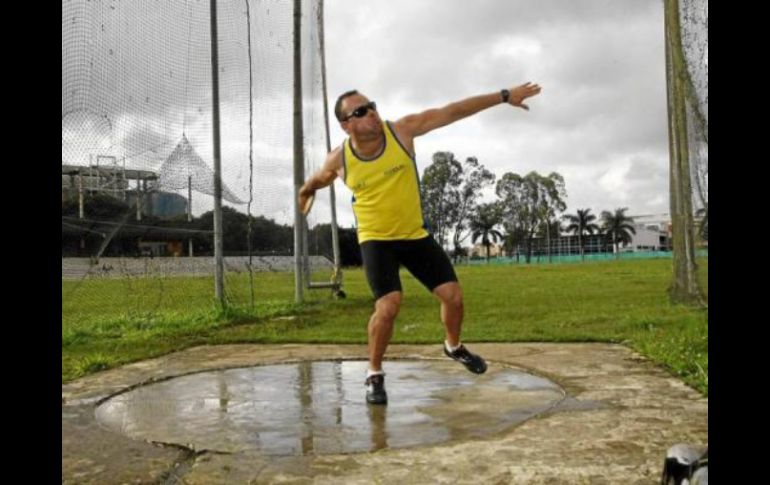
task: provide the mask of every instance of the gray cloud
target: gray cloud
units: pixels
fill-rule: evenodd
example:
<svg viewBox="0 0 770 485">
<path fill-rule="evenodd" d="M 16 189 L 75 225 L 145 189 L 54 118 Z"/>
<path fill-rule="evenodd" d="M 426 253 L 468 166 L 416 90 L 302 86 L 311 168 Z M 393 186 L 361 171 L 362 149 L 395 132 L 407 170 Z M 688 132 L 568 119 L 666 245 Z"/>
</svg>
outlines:
<svg viewBox="0 0 770 485">
<path fill-rule="evenodd" d="M 480 1 L 410 0 L 375 1 L 336 0 L 325 2 L 327 71 L 330 110 L 338 93 L 356 87 L 377 100 L 383 116 L 390 119 L 524 81 L 540 82 L 544 93 L 530 101 L 530 113 L 502 105 L 417 139 L 418 166 L 424 171 L 434 150 L 450 150 L 460 159 L 473 155 L 497 174 L 558 171 L 566 177 L 569 209 L 591 207 L 595 212 L 627 205 L 630 214 L 668 212 L 666 100 L 663 40 L 663 4 L 661 0 Z M 157 169 L 184 132 L 209 165 L 211 104 L 207 2 L 133 2 L 99 3 L 104 12 L 74 29 L 72 18 L 93 2 L 74 0 L 63 4 L 62 112 L 63 116 L 63 157 L 78 158 L 88 151 L 76 141 L 129 155 L 144 153 L 132 160 L 142 168 Z M 252 3 L 255 133 L 257 213 L 291 221 L 291 2 Z M 222 82 L 223 160 L 226 182 L 242 198 L 248 196 L 248 61 L 244 2 L 220 2 Z M 109 64 L 72 63 L 71 53 L 96 40 L 101 43 L 95 57 L 113 61 Z M 353 225 L 349 191 L 337 181 L 340 224 Z M 315 133 L 309 152 L 311 168 L 323 162 L 325 142 Z M 87 136 L 64 125 L 84 118 L 97 132 Z M 322 196 L 315 211 L 320 223 L 328 212 L 328 195 Z M 345 136 L 332 117 L 331 144 L 338 145 Z M 135 29 L 126 26 L 119 14 L 142 20 Z M 318 85 L 305 84 L 308 100 L 317 95 Z M 101 114 L 107 113 L 111 134 L 105 135 Z M 311 125 L 320 126 L 318 104 Z M 65 42 L 65 23 L 75 34 Z"/>
<path fill-rule="evenodd" d="M 569 211 L 590 206 L 595 212 L 628 205 L 630 213 L 668 212 L 667 175 L 668 156 L 662 2 L 657 0 L 508 2 L 488 0 L 473 2 L 409 1 L 386 2 L 334 2 L 327 5 L 327 55 L 330 96 L 355 85 L 377 101 L 383 116 L 390 119 L 520 82 L 533 81 L 544 87 L 541 96 L 532 99 L 530 113 L 500 106 L 431 133 L 416 141 L 419 169 L 425 169 L 434 150 L 451 150 L 460 158 L 476 156 L 499 176 L 510 170 L 519 173 L 560 171 L 566 178 Z M 345 136 L 337 127 L 333 129 L 335 145 Z"/>
</svg>

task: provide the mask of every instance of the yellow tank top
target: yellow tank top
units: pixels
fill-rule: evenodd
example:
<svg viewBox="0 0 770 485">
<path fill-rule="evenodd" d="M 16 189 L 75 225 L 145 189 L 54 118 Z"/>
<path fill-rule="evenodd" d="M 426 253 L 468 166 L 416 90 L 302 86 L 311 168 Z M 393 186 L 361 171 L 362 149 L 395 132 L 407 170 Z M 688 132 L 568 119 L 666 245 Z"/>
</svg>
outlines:
<svg viewBox="0 0 770 485">
<path fill-rule="evenodd" d="M 353 193 L 353 209 L 357 225 L 359 244 L 368 240 L 412 240 L 429 236 L 423 218 L 419 186 L 419 177 L 415 161 L 395 136 L 389 121 L 382 124 L 385 135 L 385 146 L 381 154 L 371 159 L 363 159 L 356 155 L 348 139 L 344 140 L 343 160 L 345 171 L 345 183 Z"/>
</svg>

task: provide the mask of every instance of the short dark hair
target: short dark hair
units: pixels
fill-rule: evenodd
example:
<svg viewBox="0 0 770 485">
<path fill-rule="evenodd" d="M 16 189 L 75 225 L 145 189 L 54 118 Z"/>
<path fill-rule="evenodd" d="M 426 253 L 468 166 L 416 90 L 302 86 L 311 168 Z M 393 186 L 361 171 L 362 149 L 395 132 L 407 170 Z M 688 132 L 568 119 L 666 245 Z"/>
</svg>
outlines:
<svg viewBox="0 0 770 485">
<path fill-rule="evenodd" d="M 359 94 L 357 90 L 352 90 L 345 92 L 338 97 L 334 108 L 334 112 L 336 117 L 338 121 L 342 122 L 343 115 L 341 111 L 341 104 L 343 100 L 347 97 L 354 95 Z"/>
</svg>

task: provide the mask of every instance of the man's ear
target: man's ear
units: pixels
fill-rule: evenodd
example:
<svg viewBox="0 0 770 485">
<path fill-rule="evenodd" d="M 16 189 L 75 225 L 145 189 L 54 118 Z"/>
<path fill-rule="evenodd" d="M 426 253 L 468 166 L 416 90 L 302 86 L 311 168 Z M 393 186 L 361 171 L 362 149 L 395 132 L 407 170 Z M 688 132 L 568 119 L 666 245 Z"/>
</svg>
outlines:
<svg viewBox="0 0 770 485">
<path fill-rule="evenodd" d="M 344 132 L 349 135 L 350 134 L 348 128 L 348 121 L 343 121 L 339 123 Z"/>
</svg>

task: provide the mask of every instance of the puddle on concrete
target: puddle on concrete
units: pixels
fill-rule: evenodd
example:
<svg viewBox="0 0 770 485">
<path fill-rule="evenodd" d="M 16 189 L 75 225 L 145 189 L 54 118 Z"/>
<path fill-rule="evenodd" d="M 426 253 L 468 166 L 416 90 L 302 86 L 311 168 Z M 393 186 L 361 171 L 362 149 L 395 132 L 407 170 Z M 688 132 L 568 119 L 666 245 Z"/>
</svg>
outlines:
<svg viewBox="0 0 770 485">
<path fill-rule="evenodd" d="M 541 412 L 551 409 L 565 399 L 565 392 L 551 381 L 512 369 L 493 366 L 482 376 L 472 375 L 458 364 L 450 361 L 388 361 L 385 366 L 388 406 L 372 406 L 365 403 L 364 377 L 367 363 L 363 361 L 322 362 L 318 361 L 215 371 L 184 376 L 140 387 L 109 399 L 96 409 L 96 419 L 102 426 L 136 439 L 182 445 L 193 449 L 232 452 L 255 450 L 267 455 L 299 455 L 360 452 L 440 443 L 446 441 L 485 437 L 507 429 Z"/>
</svg>

